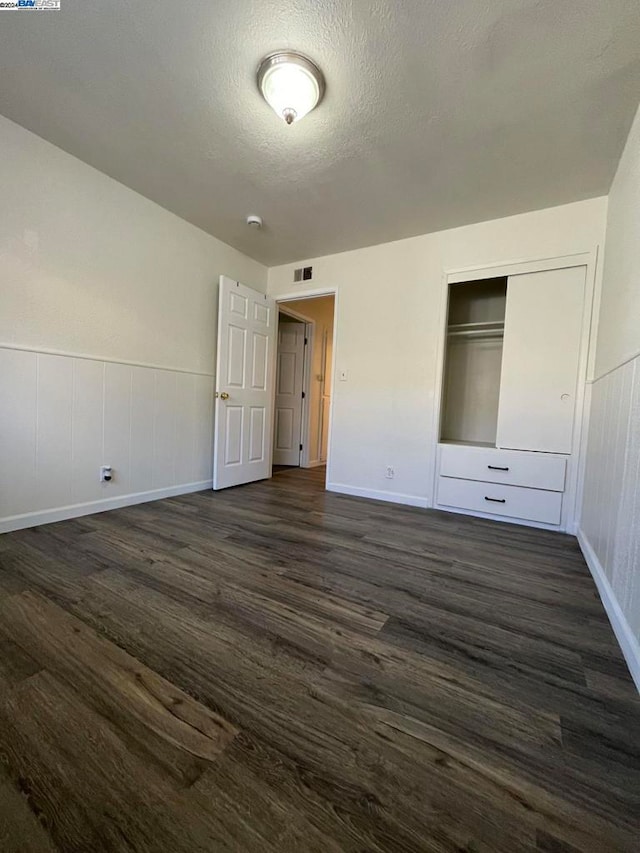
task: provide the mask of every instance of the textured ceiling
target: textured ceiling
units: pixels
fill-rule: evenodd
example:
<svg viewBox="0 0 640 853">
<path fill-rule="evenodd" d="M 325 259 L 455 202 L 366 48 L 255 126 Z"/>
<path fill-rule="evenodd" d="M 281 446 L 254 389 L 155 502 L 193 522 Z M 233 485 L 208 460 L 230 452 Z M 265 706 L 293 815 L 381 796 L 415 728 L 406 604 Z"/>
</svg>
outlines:
<svg viewBox="0 0 640 853">
<path fill-rule="evenodd" d="M 0 12 L 0 112 L 251 256 L 271 265 L 606 194 L 640 97 L 640 2 L 636 0 L 329 0 L 62 0 L 61 12 Z M 301 50 L 319 62 L 327 77 L 327 97 L 315 112 L 290 128 L 277 119 L 257 93 L 254 74 L 262 55 L 284 46 Z M 262 215 L 266 228 L 256 233 L 243 223 L 247 213 Z"/>
</svg>

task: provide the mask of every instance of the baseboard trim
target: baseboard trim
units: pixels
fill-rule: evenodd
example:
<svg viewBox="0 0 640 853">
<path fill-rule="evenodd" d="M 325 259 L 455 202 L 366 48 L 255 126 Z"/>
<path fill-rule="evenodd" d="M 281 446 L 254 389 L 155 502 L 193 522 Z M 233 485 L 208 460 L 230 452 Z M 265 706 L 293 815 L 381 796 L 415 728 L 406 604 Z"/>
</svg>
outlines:
<svg viewBox="0 0 640 853">
<path fill-rule="evenodd" d="M 326 461 L 318 460 L 313 460 L 315 461 L 310 461 L 305 467 L 309 468 L 313 468 L 325 466 L 327 464 Z"/>
<path fill-rule="evenodd" d="M 0 534 L 22 529 L 60 521 L 133 505 L 208 489 L 212 489 L 212 480 L 178 485 L 169 487 L 78 504 L 55 508 L 8 517 L 0 520 Z"/>
<path fill-rule="evenodd" d="M 354 487 L 338 483 L 327 483 L 326 487 L 327 491 L 358 497 L 423 508 L 428 508 L 429 504 L 427 499 L 419 496 Z"/>
<path fill-rule="evenodd" d="M 638 692 L 640 693 L 640 643 L 633 633 L 622 610 L 601 564 L 596 554 L 583 531 L 578 527 L 577 536 L 578 542 L 595 583 L 602 602 Z"/>
</svg>

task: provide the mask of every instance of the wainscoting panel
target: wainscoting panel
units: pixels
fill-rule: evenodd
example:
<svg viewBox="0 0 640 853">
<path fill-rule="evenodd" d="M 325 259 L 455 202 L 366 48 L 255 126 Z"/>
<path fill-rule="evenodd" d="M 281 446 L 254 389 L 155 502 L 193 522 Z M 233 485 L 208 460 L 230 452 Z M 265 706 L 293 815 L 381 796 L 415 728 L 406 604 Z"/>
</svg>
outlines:
<svg viewBox="0 0 640 853">
<path fill-rule="evenodd" d="M 579 537 L 592 572 L 601 574 L 607 580 L 606 593 L 615 599 L 615 614 L 609 613 L 636 682 L 640 686 L 640 393 L 640 356 L 598 379 L 593 386 L 583 506 Z M 603 588 L 601 576 L 599 586 L 601 593 Z"/>
<path fill-rule="evenodd" d="M 124 495 L 131 492 L 131 397 L 132 366 L 115 363 L 106 363 L 104 367 L 104 439 L 103 452 L 104 464 L 112 465 L 114 469 L 113 481 L 103 489 L 114 497 Z"/>
<path fill-rule="evenodd" d="M 64 517 L 68 517 L 173 493 L 207 487 L 211 481 L 213 418 L 213 376 L 6 348 L 0 348 L 0 532 Z M 100 465 L 113 466 L 113 482 L 99 483 Z"/>
<path fill-rule="evenodd" d="M 31 353 L 9 350 L 1 350 L 0 358 L 0 518 L 29 511 L 35 508 L 34 502 L 36 473 L 37 388 L 37 360 Z"/>
<path fill-rule="evenodd" d="M 154 489 L 166 488 L 174 482 L 175 465 L 176 423 L 176 374 L 167 372 L 158 372 L 155 377 L 156 381 L 154 405 L 153 444 L 154 451 L 152 485 Z"/>
<path fill-rule="evenodd" d="M 72 476 L 72 498 L 74 503 L 84 503 L 100 499 L 102 491 L 96 473 L 104 460 L 103 449 L 104 389 L 104 362 L 76 359 L 68 359 L 73 362 L 74 378 L 74 386 L 72 420 L 73 427 L 71 472 Z M 5 351 L 0 350 L 0 359 Z"/>
<path fill-rule="evenodd" d="M 213 378 L 201 375 L 194 375 L 195 407 L 194 421 L 195 425 L 195 447 L 194 452 L 195 482 L 211 479 L 212 475 L 213 457 L 213 427 L 214 415 Z"/>
<path fill-rule="evenodd" d="M 153 481 L 154 451 L 154 417 L 156 386 L 155 370 L 133 366 L 132 370 L 131 431 L 131 488 L 134 493 L 141 492 L 152 487 Z"/>
</svg>

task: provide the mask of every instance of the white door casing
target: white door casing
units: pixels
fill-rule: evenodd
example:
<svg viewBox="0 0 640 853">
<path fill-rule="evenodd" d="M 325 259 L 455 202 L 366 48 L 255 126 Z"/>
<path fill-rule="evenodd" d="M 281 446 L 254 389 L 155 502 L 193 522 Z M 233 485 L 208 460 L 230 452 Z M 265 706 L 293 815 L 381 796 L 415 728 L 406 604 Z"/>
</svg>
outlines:
<svg viewBox="0 0 640 853">
<path fill-rule="evenodd" d="M 225 276 L 220 276 L 219 299 L 214 444 L 213 488 L 217 490 L 270 477 L 273 421 L 273 392 L 277 314 L 274 300 Z"/>
<path fill-rule="evenodd" d="M 504 340 L 497 433 L 497 447 L 565 454 L 571 454 L 581 348 L 586 276 L 586 267 L 579 266 L 510 276 L 508 280 Z"/>
<path fill-rule="evenodd" d="M 328 436 L 331 402 L 331 360 L 329 352 L 329 332 L 325 329 L 323 334 L 322 349 L 322 377 L 320 415 L 319 431 L 317 455 L 318 460 L 323 463 L 327 461 Z"/>
<path fill-rule="evenodd" d="M 305 350 L 305 335 L 306 327 L 304 323 L 280 322 L 278 336 L 276 379 L 275 416 L 273 459 L 274 464 L 287 465 L 299 465 L 302 427 L 304 358 Z"/>
</svg>

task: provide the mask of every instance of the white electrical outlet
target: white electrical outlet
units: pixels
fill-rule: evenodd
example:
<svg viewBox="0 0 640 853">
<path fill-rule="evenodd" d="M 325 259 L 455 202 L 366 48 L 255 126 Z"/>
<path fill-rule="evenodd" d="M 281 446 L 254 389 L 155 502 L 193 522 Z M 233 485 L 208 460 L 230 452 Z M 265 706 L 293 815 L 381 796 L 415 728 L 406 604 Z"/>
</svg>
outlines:
<svg viewBox="0 0 640 853">
<path fill-rule="evenodd" d="M 385 474 L 385 478 L 389 479 L 393 479 L 395 475 L 394 467 L 392 466 L 387 466 Z"/>
<path fill-rule="evenodd" d="M 104 465 L 100 467 L 100 482 L 109 482 L 113 479 L 112 467 L 110 466 Z"/>
</svg>

